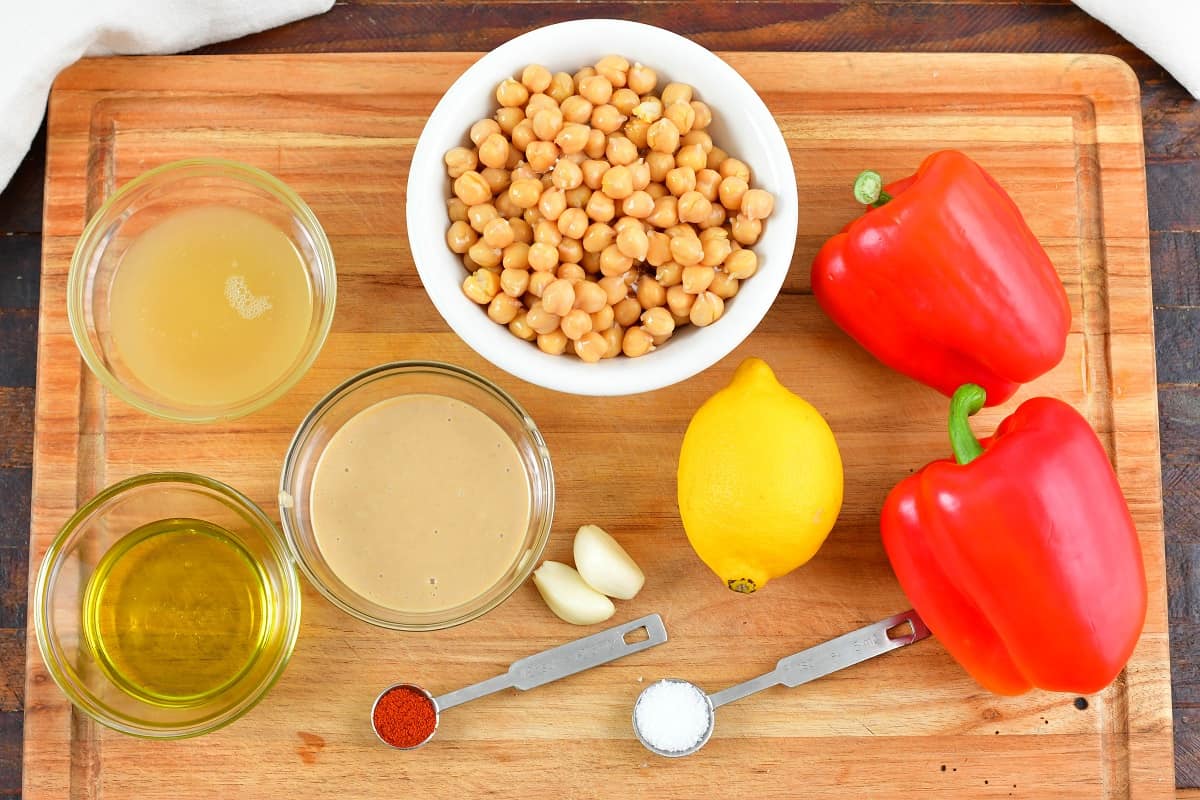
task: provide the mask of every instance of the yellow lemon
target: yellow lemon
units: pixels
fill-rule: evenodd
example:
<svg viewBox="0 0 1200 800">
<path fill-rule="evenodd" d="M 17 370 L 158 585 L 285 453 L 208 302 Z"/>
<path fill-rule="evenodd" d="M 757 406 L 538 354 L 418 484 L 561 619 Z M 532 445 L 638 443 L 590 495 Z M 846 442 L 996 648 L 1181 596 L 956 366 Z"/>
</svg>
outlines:
<svg viewBox="0 0 1200 800">
<path fill-rule="evenodd" d="M 754 357 L 739 365 L 730 384 L 709 398 L 693 416 L 682 442 L 677 475 L 677 498 L 682 521 L 690 543 L 702 560 L 734 591 L 750 593 L 812 559 L 837 519 L 843 499 L 843 467 L 833 432 L 815 408 L 780 384 L 768 364 Z"/>
</svg>

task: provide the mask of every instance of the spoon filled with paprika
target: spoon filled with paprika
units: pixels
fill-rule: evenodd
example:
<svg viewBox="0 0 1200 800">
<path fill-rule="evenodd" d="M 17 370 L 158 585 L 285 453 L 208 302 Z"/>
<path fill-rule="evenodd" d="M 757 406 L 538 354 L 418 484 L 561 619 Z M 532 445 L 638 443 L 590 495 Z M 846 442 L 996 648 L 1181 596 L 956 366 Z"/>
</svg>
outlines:
<svg viewBox="0 0 1200 800">
<path fill-rule="evenodd" d="M 426 744 L 436 732 L 442 711 L 508 688 L 524 691 L 538 687 L 666 642 L 668 637 L 663 621 L 658 614 L 652 614 L 513 662 L 506 673 L 436 697 L 424 688 L 412 683 L 397 683 L 384 690 L 376 699 L 371 712 L 372 727 L 380 741 L 396 749 L 411 750 Z"/>
</svg>

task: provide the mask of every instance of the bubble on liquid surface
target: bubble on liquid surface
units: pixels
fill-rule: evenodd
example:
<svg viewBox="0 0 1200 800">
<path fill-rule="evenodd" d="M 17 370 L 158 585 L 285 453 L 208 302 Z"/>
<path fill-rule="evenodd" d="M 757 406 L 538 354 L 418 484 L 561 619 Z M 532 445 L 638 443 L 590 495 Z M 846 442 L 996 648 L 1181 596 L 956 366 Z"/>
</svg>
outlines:
<svg viewBox="0 0 1200 800">
<path fill-rule="evenodd" d="M 269 296 L 258 296 L 253 294 L 248 287 L 245 277 L 241 275 L 232 275 L 226 278 L 224 289 L 225 297 L 231 308 L 245 320 L 254 320 L 273 308 Z"/>
</svg>

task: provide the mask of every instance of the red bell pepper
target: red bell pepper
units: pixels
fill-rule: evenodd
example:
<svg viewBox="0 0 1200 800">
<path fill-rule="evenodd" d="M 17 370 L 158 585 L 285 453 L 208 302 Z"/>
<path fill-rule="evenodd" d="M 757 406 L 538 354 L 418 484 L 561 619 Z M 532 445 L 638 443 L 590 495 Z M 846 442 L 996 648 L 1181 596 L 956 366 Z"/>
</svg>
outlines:
<svg viewBox="0 0 1200 800">
<path fill-rule="evenodd" d="M 972 433 L 967 418 L 983 406 L 984 394 L 980 386 L 968 385 L 957 390 L 950 405 L 950 438 L 956 460 L 936 461 L 900 482 L 886 498 L 880 526 L 886 551 L 907 598 L 950 653 L 984 688 L 999 694 L 1019 694 L 1033 687 L 1082 694 L 1099 691 L 1116 677 L 1130 657 L 1144 624 L 1147 600 L 1144 569 L 1136 531 L 1106 453 L 1086 420 L 1067 403 L 1048 397 L 1031 398 L 1001 423 L 993 437 L 979 442 Z"/>
<path fill-rule="evenodd" d="M 914 175 L 884 187 L 877 173 L 864 172 L 854 186 L 857 199 L 874 206 L 823 245 L 812 266 L 812 285 L 817 301 L 836 324 L 885 364 L 950 396 L 964 382 L 984 386 L 989 406 L 1007 400 L 1019 387 L 1055 367 L 1063 357 L 1071 317 L 1068 299 L 1056 271 L 1011 198 L 981 167 L 960 152 L 947 150 L 929 155 Z"/>
</svg>

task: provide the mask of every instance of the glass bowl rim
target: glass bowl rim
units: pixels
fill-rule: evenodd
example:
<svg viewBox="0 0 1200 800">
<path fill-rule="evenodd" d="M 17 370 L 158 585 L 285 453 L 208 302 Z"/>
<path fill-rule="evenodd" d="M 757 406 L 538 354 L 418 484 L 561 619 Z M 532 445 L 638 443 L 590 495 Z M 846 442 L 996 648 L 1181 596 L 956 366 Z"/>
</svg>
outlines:
<svg viewBox="0 0 1200 800">
<path fill-rule="evenodd" d="M 221 481 L 194 473 L 179 471 L 165 471 L 140 474 L 123 479 L 104 488 L 75 511 L 59 530 L 44 556 L 38 570 L 31 609 L 38 648 L 47 672 L 70 702 L 95 722 L 124 734 L 146 739 L 184 739 L 212 732 L 233 723 L 254 708 L 278 681 L 289 663 L 298 637 L 302 613 L 302 591 L 290 548 L 281 532 L 260 507 L 245 495 Z M 276 664 L 268 675 L 227 712 L 197 724 L 182 726 L 149 727 L 129 724 L 108 715 L 91 702 L 90 693 L 80 692 L 60 667 L 59 648 L 52 644 L 48 624 L 49 583 L 60 564 L 62 552 L 81 524 L 106 505 L 133 489 L 157 484 L 187 484 L 210 489 L 255 518 L 257 532 L 273 540 L 284 587 L 281 617 L 286 625 L 281 645 L 275 653 Z"/>
<path fill-rule="evenodd" d="M 326 234 L 315 214 L 299 194 L 280 179 L 262 169 L 236 160 L 217 158 L 189 158 L 166 163 L 145 171 L 124 184 L 105 200 L 87 222 L 73 250 L 67 278 L 67 314 L 72 336 L 82 357 L 91 371 L 109 391 L 134 408 L 168 420 L 192 423 L 205 423 L 242 417 L 260 410 L 281 397 L 306 373 L 321 351 L 331 328 L 336 304 L 337 285 L 335 260 Z M 302 359 L 274 388 L 213 412 L 185 413 L 166 402 L 151 401 L 126 387 L 106 366 L 91 342 L 85 321 L 84 302 L 87 270 L 86 263 L 99 246 L 97 236 L 110 216 L 138 191 L 155 182 L 169 187 L 171 181 L 190 172 L 228 178 L 264 190 L 298 220 L 311 238 L 317 253 L 317 265 L 322 277 L 323 310 L 317 325 L 317 335 Z"/>
<path fill-rule="evenodd" d="M 515 398 L 489 379 L 467 368 L 445 362 L 418 359 L 392 361 L 363 370 L 350 376 L 328 392 L 314 405 L 297 428 L 285 456 L 279 484 L 281 526 L 293 560 L 318 592 L 340 610 L 364 622 L 388 629 L 415 632 L 448 629 L 474 620 L 493 610 L 503 603 L 528 579 L 549 542 L 556 503 L 556 486 L 550 453 L 540 430 L 531 416 Z M 430 373 L 460 381 L 479 389 L 498 401 L 517 420 L 532 443 L 543 476 L 540 481 L 548 511 L 535 533 L 535 540 L 525 558 L 526 564 L 505 589 L 490 601 L 457 616 L 426 623 L 401 622 L 377 617 L 356 607 L 338 595 L 311 568 L 299 544 L 292 504 L 285 504 L 282 499 L 287 496 L 294 503 L 293 485 L 296 462 L 307 446 L 308 437 L 327 412 L 360 389 L 377 380 L 415 373 Z M 531 489 L 537 477 L 530 474 Z"/>
</svg>

